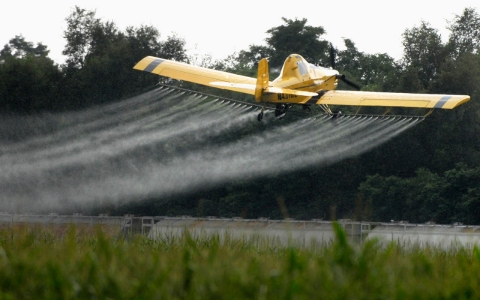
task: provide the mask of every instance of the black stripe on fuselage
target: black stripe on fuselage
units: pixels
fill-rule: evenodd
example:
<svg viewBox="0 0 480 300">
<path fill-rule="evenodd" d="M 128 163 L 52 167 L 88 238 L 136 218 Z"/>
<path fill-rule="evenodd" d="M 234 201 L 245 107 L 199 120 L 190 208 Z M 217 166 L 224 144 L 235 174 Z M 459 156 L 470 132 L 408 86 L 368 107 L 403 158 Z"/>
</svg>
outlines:
<svg viewBox="0 0 480 300">
<path fill-rule="evenodd" d="M 446 96 L 442 97 L 435 105 L 434 108 L 442 108 L 445 104 L 452 96 Z"/>
<path fill-rule="evenodd" d="M 156 67 L 164 61 L 163 59 L 157 58 L 151 62 L 144 70 L 144 71 L 148 72 L 152 72 Z"/>
</svg>

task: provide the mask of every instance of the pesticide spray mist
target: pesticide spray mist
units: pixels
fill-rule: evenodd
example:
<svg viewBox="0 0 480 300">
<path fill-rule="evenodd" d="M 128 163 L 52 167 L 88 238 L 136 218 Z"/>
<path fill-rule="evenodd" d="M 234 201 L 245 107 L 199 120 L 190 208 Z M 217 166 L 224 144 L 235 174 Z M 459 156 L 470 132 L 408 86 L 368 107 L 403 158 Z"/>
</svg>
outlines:
<svg viewBox="0 0 480 300">
<path fill-rule="evenodd" d="M 110 105 L 94 108 L 80 112 L 30 117 L 5 117 L 2 121 L 0 153 L 0 211 L 15 213 L 52 211 L 59 212 L 81 211 L 99 204 L 121 204 L 149 197 L 159 197 L 196 190 L 243 178 L 253 178 L 277 172 L 287 172 L 313 166 L 320 167 L 363 153 L 385 142 L 418 123 L 423 119 L 399 117 L 382 118 L 374 117 L 345 117 L 333 120 L 322 114 L 295 121 L 277 120 L 267 114 L 262 123 L 257 122 L 258 109 L 245 105 L 237 104 L 203 95 L 162 87 L 141 95 Z"/>
</svg>

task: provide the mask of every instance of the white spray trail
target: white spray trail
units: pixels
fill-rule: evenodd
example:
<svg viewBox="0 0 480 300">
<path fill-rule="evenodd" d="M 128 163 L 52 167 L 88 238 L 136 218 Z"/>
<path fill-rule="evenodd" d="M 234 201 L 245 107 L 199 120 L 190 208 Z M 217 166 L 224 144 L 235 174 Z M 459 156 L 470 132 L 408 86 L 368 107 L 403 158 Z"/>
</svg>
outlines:
<svg viewBox="0 0 480 300">
<path fill-rule="evenodd" d="M 418 123 L 418 119 L 406 118 L 346 117 L 333 120 L 323 115 L 289 123 L 285 120 L 279 121 L 267 117 L 262 124 L 256 121 L 257 110 L 247 106 L 209 98 L 205 96 L 160 88 L 130 99 L 77 113 L 48 116 L 51 127 L 38 128 L 38 134 L 30 134 L 29 138 L 12 141 L 5 140 L 0 147 L 0 210 L 15 212 L 54 210 L 58 211 L 87 208 L 99 203 L 117 204 L 152 197 L 159 197 L 201 189 L 238 179 L 251 179 L 276 172 L 288 172 L 309 167 L 321 167 L 365 152 L 385 142 Z"/>
</svg>

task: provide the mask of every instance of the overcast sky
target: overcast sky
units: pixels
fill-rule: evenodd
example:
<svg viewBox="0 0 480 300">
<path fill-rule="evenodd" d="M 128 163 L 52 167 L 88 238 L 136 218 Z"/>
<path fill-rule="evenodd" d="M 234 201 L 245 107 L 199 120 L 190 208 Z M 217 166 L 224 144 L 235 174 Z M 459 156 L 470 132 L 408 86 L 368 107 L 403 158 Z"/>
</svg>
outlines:
<svg viewBox="0 0 480 300">
<path fill-rule="evenodd" d="M 66 27 L 65 18 L 69 16 L 76 5 L 87 10 L 96 10 L 96 16 L 104 21 L 113 21 L 122 31 L 128 26 L 152 25 L 160 31 L 162 39 L 175 33 L 186 41 L 189 54 L 210 54 L 215 58 L 222 59 L 235 52 L 246 49 L 252 44 L 263 44 L 269 29 L 283 24 L 282 17 L 292 19 L 305 17 L 308 21 L 307 25 L 324 27 L 327 33 L 323 38 L 334 43 L 336 47 L 342 48 L 343 44 L 342 38 L 350 38 L 356 45 L 359 51 L 371 54 L 386 53 L 398 60 L 402 55 L 401 35 L 406 29 L 419 25 L 422 20 L 430 23 L 432 27 L 438 29 L 444 41 L 448 38 L 447 22 L 460 15 L 466 7 L 473 7 L 480 14 L 480 0 L 463 0 L 435 2 L 430 0 L 414 0 L 392 1 L 379 0 L 309 1 L 264 1 L 254 0 L 232 1 L 209 0 L 197 1 L 146 1 L 142 0 L 130 1 L 116 1 L 90 0 L 74 1 L 70 0 L 18 1 L 8 0 L 2 6 L 2 14 L 0 18 L 0 48 L 16 35 L 22 34 L 27 40 L 34 43 L 41 42 L 50 49 L 50 57 L 58 63 L 63 63 L 65 58 L 61 54 L 66 43 L 62 35 Z"/>
</svg>

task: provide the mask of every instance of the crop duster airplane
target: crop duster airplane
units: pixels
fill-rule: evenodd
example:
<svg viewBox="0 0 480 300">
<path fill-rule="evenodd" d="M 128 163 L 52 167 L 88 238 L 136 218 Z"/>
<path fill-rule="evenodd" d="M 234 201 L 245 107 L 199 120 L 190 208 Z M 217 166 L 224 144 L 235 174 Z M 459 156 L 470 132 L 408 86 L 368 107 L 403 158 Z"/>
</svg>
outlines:
<svg viewBox="0 0 480 300">
<path fill-rule="evenodd" d="M 354 106 L 371 106 L 396 107 L 452 109 L 470 100 L 469 95 L 451 95 L 373 92 L 336 90 L 339 79 L 358 89 L 357 85 L 347 79 L 336 70 L 313 65 L 307 62 L 301 55 L 291 54 L 286 58 L 279 77 L 270 82 L 268 62 L 265 58 L 259 61 L 257 78 L 239 75 L 150 56 L 144 58 L 134 66 L 134 69 L 140 70 L 179 80 L 182 80 L 216 88 L 229 90 L 253 95 L 256 102 L 262 103 L 262 110 L 258 116 L 258 120 L 262 121 L 264 110 L 267 104 L 275 104 L 275 117 L 283 117 L 287 109 L 294 105 L 300 105 L 308 109 L 312 105 L 319 105 L 333 117 L 337 117 L 339 112 L 333 113 L 327 105 Z"/>
</svg>

